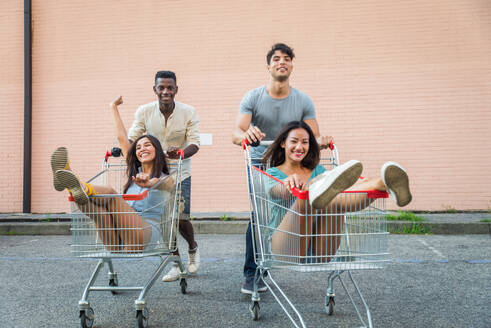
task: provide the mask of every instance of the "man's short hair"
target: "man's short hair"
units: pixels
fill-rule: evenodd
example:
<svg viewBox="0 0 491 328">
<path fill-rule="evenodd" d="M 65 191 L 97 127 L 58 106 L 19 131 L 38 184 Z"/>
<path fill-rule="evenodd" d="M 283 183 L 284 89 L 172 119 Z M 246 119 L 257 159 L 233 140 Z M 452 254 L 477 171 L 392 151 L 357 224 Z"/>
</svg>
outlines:
<svg viewBox="0 0 491 328">
<path fill-rule="evenodd" d="M 177 81 L 175 73 L 171 71 L 158 71 L 155 76 L 155 83 L 156 85 L 157 79 L 162 78 L 170 78 L 174 80 L 177 86 Z"/>
<path fill-rule="evenodd" d="M 293 59 L 295 55 L 294 54 L 293 49 L 283 43 L 277 43 L 273 45 L 271 49 L 267 54 L 267 63 L 269 66 L 272 57 L 276 50 L 277 51 L 278 50 L 286 54 L 292 59 Z"/>
</svg>

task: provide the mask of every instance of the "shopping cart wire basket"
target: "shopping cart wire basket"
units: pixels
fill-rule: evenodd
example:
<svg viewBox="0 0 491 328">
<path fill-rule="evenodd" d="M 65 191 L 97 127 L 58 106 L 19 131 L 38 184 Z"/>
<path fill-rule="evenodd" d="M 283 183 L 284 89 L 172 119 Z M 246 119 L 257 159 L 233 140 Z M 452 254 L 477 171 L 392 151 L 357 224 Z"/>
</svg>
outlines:
<svg viewBox="0 0 491 328">
<path fill-rule="evenodd" d="M 388 260 L 388 235 L 386 221 L 385 201 L 387 193 L 374 190 L 366 191 L 346 191 L 337 196 L 327 207 L 319 210 L 309 207 L 308 191 L 293 188 L 291 192 L 284 192 L 286 188 L 276 188 L 282 181 L 265 172 L 267 168 L 257 159 L 251 158 L 249 145 L 243 142 L 246 165 L 247 181 L 249 186 L 251 210 L 251 223 L 254 241 L 253 245 L 257 267 L 253 292 L 249 308 L 254 320 L 259 320 L 259 294 L 257 290 L 257 282 L 262 279 L 270 292 L 296 327 L 306 327 L 304 320 L 298 310 L 273 278 L 271 269 L 288 269 L 300 272 L 327 272 L 327 287 L 325 299 L 325 310 L 330 315 L 334 314 L 334 281 L 337 277 L 349 298 L 362 325 L 366 327 L 372 327 L 370 311 L 352 275 L 352 270 L 382 269 Z M 335 145 L 331 145 L 331 157 L 321 160 L 321 164 L 328 170 L 339 164 L 338 150 Z M 345 272 L 366 312 L 363 316 L 342 278 Z"/>
<path fill-rule="evenodd" d="M 145 300 L 146 295 L 160 274 L 169 263 L 177 262 L 182 272 L 186 272 L 179 256 L 173 254 L 177 249 L 176 236 L 181 204 L 181 172 L 183 151 L 179 152 L 181 157 L 170 169 L 170 174 L 161 178 L 157 184 L 139 194 L 122 194 L 122 187 L 126 179 L 126 164 L 122 161 L 114 158 L 120 154 L 114 149 L 107 152 L 104 158 L 101 171 L 87 182 L 97 185 L 107 185 L 113 187 L 120 194 L 99 194 L 90 196 L 88 205 L 79 206 L 69 197 L 72 202 L 71 223 L 72 238 L 71 251 L 73 256 L 81 258 L 94 258 L 99 260 L 83 292 L 79 305 L 79 314 L 82 328 L 92 327 L 95 316 L 88 300 L 89 293 L 93 291 L 109 291 L 115 294 L 124 291 L 136 291 L 140 293 L 135 301 L 136 319 L 136 327 L 146 327 L 148 323 L 148 311 Z M 124 259 L 149 257 L 152 256 L 160 257 L 160 262 L 156 269 L 141 286 L 119 286 L 117 274 L 114 269 L 112 258 Z M 145 199 L 154 201 L 144 211 L 136 212 L 129 207 L 121 204 Z M 107 286 L 96 286 L 95 282 L 104 264 L 107 264 L 109 280 Z M 186 275 L 182 273 L 179 282 L 182 294 L 186 293 L 187 284 Z"/>
</svg>

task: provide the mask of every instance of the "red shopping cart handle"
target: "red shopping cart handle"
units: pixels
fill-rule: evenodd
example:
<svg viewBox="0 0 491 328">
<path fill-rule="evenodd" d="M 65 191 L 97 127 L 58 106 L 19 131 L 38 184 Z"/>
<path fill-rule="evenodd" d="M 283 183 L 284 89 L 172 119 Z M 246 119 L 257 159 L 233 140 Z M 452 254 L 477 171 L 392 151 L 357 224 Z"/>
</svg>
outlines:
<svg viewBox="0 0 491 328">
<path fill-rule="evenodd" d="M 309 195 L 308 190 L 302 190 L 294 187 L 294 188 L 291 189 L 292 196 L 293 195 L 299 199 L 305 200 L 309 198 Z"/>
<path fill-rule="evenodd" d="M 141 200 L 147 197 L 148 193 L 148 190 L 146 190 L 139 194 L 124 194 L 120 196 L 125 200 L 135 201 L 136 200 Z"/>
<path fill-rule="evenodd" d="M 113 156 L 114 157 L 119 157 L 122 155 L 122 151 L 121 148 L 115 147 L 113 147 L 110 151 L 108 150 L 106 151 L 105 158 L 105 162 L 107 162 L 109 157 Z"/>
<path fill-rule="evenodd" d="M 371 199 L 383 198 L 387 198 L 390 196 L 387 192 L 375 190 L 351 190 L 349 191 L 343 191 L 343 193 L 366 193 L 368 198 Z M 304 200 L 309 198 L 309 195 L 308 190 L 301 190 L 297 188 L 292 188 L 291 193 L 298 198 Z M 283 181 L 256 167 L 257 166 L 252 166 L 253 169 L 260 172 L 265 175 L 271 178 L 284 185 Z"/>
<path fill-rule="evenodd" d="M 105 162 L 107 162 L 109 157 L 111 157 L 111 155 L 112 155 L 110 151 L 108 151 L 110 150 L 106 151 L 105 158 Z"/>
<path fill-rule="evenodd" d="M 136 200 L 141 200 L 147 197 L 148 193 L 148 190 L 146 190 L 139 194 L 129 194 L 115 195 L 114 197 L 120 196 L 125 200 L 135 201 Z M 68 199 L 70 202 L 74 202 L 75 201 L 72 195 L 70 194 L 68 198 Z M 110 194 L 109 195 L 105 195 L 105 196 L 109 196 Z"/>
<path fill-rule="evenodd" d="M 249 144 L 249 141 L 247 139 L 243 139 L 241 142 L 241 145 L 243 149 L 244 151 Z"/>
</svg>

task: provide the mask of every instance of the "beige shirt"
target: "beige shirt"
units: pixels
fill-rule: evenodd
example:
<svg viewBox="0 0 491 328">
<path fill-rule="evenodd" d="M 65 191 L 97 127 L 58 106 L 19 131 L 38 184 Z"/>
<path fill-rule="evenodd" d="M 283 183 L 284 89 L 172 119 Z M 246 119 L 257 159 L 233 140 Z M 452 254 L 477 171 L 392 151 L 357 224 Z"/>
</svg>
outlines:
<svg viewBox="0 0 491 328">
<path fill-rule="evenodd" d="M 135 119 L 129 131 L 128 138 L 133 141 L 142 135 L 148 134 L 158 138 L 165 152 L 171 145 L 183 149 L 192 143 L 200 147 L 199 132 L 199 119 L 195 110 L 193 107 L 179 102 L 175 102 L 175 107 L 173 112 L 168 118 L 166 123 L 164 115 L 160 112 L 158 100 L 139 107 L 135 114 Z M 183 160 L 182 181 L 191 175 L 190 158 Z M 171 165 L 178 160 L 167 160 Z"/>
</svg>

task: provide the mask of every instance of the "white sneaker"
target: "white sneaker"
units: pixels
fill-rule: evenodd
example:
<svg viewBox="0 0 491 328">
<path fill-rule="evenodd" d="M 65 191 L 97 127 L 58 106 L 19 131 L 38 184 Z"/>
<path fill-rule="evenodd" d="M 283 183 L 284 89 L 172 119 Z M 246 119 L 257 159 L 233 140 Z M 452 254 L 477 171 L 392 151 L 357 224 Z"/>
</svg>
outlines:
<svg viewBox="0 0 491 328">
<path fill-rule="evenodd" d="M 177 263 L 174 263 L 171 268 L 167 273 L 167 274 L 163 276 L 162 281 L 166 282 L 170 282 L 175 281 L 178 279 L 179 279 L 181 272 Z"/>
<path fill-rule="evenodd" d="M 327 171 L 321 174 L 318 179 L 309 186 L 309 197 L 310 203 L 314 208 L 319 209 L 326 208 L 329 204 L 338 194 L 352 186 L 359 178 L 363 169 L 361 162 L 355 160 L 351 160 L 339 166 L 330 171 Z"/>
<path fill-rule="evenodd" d="M 192 274 L 196 273 L 198 270 L 200 266 L 200 259 L 199 248 L 196 248 L 196 251 L 193 253 L 188 253 L 189 255 L 188 272 Z"/>
<path fill-rule="evenodd" d="M 394 162 L 385 162 L 381 169 L 381 173 L 382 179 L 384 183 L 387 188 L 387 192 L 391 195 L 399 207 L 405 206 L 411 202 L 412 196 L 409 187 L 409 179 L 407 174 L 405 170 L 398 163 Z"/>
</svg>

